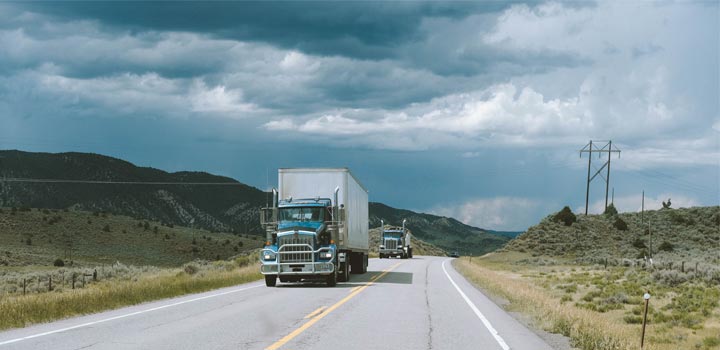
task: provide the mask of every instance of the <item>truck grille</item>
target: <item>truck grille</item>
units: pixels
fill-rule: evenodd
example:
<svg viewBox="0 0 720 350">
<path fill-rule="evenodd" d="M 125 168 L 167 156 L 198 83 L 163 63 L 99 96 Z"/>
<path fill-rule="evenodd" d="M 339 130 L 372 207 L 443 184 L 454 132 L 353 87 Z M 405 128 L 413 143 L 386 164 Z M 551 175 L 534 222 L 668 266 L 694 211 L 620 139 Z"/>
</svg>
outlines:
<svg viewBox="0 0 720 350">
<path fill-rule="evenodd" d="M 394 239 L 385 239 L 385 248 L 388 249 L 393 249 L 393 250 L 397 248 L 397 245 L 398 241 Z"/>
<path fill-rule="evenodd" d="M 278 237 L 279 249 L 279 263 L 296 263 L 313 262 L 313 252 L 311 247 L 313 247 L 313 236 L 305 235 L 289 235 Z M 296 244 L 304 244 L 301 246 L 286 246 L 289 245 L 294 245 Z M 310 247 L 304 245 L 306 244 Z"/>
</svg>

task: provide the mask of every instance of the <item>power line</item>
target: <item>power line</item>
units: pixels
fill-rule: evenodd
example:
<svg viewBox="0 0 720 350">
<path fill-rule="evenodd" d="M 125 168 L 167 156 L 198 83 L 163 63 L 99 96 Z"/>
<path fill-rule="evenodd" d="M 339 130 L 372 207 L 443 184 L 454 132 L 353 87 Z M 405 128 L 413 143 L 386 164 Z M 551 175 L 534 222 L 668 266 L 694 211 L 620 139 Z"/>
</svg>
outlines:
<svg viewBox="0 0 720 350">
<path fill-rule="evenodd" d="M 607 210 L 610 178 L 610 171 L 611 157 L 612 153 L 617 153 L 619 157 L 621 151 L 615 147 L 614 149 L 611 140 L 605 141 L 596 141 L 599 142 L 607 142 L 603 147 L 599 148 L 590 140 L 589 143 L 580 150 L 580 156 L 581 158 L 583 153 L 588 153 L 588 167 L 586 189 L 586 196 L 585 215 L 589 214 L 588 213 L 590 182 L 599 174 L 606 184 L 605 199 L 605 210 Z M 590 176 L 592 164 L 592 154 L 593 152 L 601 154 L 604 153 L 608 153 L 608 159 L 595 173 L 592 177 Z M 607 166 L 607 175 L 602 177 L 601 171 Z"/>
<path fill-rule="evenodd" d="M 81 184 L 110 184 L 133 185 L 171 185 L 216 186 L 248 186 L 239 182 L 159 182 L 137 181 L 113 181 L 91 180 L 81 180 L 59 179 L 45 179 L 23 178 L 0 178 L 0 182 L 32 183 L 58 183 Z"/>
</svg>

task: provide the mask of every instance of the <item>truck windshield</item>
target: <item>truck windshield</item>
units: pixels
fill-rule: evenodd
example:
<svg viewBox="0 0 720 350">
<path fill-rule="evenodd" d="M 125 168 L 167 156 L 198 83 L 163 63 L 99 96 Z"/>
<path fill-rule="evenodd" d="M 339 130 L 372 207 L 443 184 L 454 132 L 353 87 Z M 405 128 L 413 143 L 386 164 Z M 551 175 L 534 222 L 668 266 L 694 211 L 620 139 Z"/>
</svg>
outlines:
<svg viewBox="0 0 720 350">
<path fill-rule="evenodd" d="M 385 232 L 384 235 L 385 238 L 396 238 L 394 239 L 400 238 L 402 234 L 399 232 Z"/>
<path fill-rule="evenodd" d="M 320 222 L 324 221 L 324 211 L 322 207 L 294 207 L 290 208 L 279 208 L 279 218 L 280 222 L 290 222 L 307 221 Z"/>
</svg>

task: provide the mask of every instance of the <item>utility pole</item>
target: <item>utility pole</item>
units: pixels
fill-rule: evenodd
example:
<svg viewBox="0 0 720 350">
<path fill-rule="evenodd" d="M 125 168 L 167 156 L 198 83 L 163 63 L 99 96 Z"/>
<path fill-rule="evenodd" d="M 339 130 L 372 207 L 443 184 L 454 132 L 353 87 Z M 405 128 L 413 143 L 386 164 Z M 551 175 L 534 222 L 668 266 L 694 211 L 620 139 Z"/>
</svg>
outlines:
<svg viewBox="0 0 720 350">
<path fill-rule="evenodd" d="M 642 192 L 642 196 L 641 213 L 641 224 L 644 224 L 644 189 Z"/>
<path fill-rule="evenodd" d="M 612 153 L 617 153 L 619 157 L 621 151 L 615 147 L 612 146 L 612 141 L 595 141 L 598 142 L 607 142 L 604 146 L 600 148 L 590 140 L 588 144 L 580 150 L 580 156 L 581 158 L 583 153 L 588 153 L 588 172 L 586 188 L 586 198 L 585 215 L 588 215 L 589 193 L 590 183 L 598 174 L 606 181 L 605 202 L 605 209 L 607 209 L 609 191 L 610 169 L 611 157 Z M 591 178 L 590 174 L 592 165 L 592 156 L 593 152 L 597 153 L 600 158 L 604 152 L 608 154 L 608 159 L 595 173 Z M 607 166 L 607 175 L 603 176 L 600 172 Z"/>
</svg>

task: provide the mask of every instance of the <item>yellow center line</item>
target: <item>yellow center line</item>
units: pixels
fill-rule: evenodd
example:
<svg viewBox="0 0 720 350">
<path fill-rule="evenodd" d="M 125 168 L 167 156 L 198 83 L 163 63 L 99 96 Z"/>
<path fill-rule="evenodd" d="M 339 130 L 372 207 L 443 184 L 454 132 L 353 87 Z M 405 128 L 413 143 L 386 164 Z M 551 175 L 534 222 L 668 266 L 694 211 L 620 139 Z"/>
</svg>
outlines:
<svg viewBox="0 0 720 350">
<path fill-rule="evenodd" d="M 323 310 L 327 307 L 324 306 L 320 307 L 303 318 L 306 319 L 311 318 L 317 315 L 323 311 Z"/>
<path fill-rule="evenodd" d="M 321 319 L 360 293 L 368 287 L 387 274 L 398 266 L 404 262 L 400 262 L 385 270 L 380 274 L 376 276 L 366 283 L 342 299 L 319 314 L 315 316 L 298 328 L 265 349 L 266 350 L 276 350 L 309 328 Z"/>
</svg>

